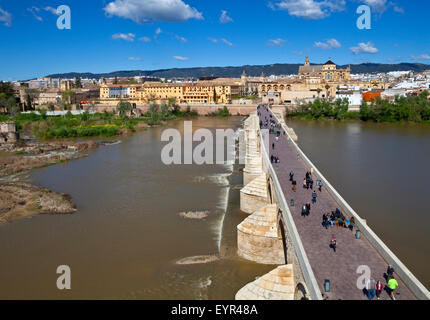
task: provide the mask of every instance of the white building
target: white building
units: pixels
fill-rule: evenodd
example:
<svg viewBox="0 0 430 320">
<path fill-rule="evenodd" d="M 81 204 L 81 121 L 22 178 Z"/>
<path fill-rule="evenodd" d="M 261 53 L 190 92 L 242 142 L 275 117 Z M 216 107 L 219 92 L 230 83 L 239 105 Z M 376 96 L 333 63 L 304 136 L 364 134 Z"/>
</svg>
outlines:
<svg viewBox="0 0 430 320">
<path fill-rule="evenodd" d="M 362 93 L 360 89 L 360 87 L 356 87 L 352 88 L 348 88 L 348 90 L 341 90 L 336 94 L 335 99 L 335 100 L 340 99 L 348 99 L 349 103 L 349 106 L 348 111 L 360 111 L 360 108 L 363 100 Z"/>
</svg>

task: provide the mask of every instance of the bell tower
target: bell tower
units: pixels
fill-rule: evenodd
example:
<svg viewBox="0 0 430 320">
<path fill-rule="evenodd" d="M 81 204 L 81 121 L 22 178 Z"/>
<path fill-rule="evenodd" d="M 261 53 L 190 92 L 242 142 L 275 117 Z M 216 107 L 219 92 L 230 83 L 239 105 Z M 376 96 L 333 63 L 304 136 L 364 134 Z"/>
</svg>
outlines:
<svg viewBox="0 0 430 320">
<path fill-rule="evenodd" d="M 304 66 L 310 66 L 309 58 L 307 55 L 306 57 Z"/>
</svg>

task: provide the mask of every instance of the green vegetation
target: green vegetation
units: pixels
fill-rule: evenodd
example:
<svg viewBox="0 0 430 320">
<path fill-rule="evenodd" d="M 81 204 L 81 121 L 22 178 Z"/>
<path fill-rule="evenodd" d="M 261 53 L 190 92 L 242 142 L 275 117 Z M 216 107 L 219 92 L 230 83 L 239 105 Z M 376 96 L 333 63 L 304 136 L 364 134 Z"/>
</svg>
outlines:
<svg viewBox="0 0 430 320">
<path fill-rule="evenodd" d="M 219 109 L 215 112 L 209 113 L 208 116 L 219 117 L 227 117 L 231 116 L 231 115 L 228 108 L 225 106 L 221 109 Z"/>
<path fill-rule="evenodd" d="M 19 107 L 17 101 L 17 100 L 14 95 L 13 86 L 10 82 L 6 82 L 0 81 L 0 112 L 6 112 L 12 116 L 16 115 L 19 111 Z"/>
<path fill-rule="evenodd" d="M 194 116 L 198 115 L 196 111 L 191 111 L 190 107 L 183 111 L 176 105 L 172 99 L 167 103 L 159 105 L 152 103 L 147 113 L 137 117 L 133 114 L 140 113 L 137 109 L 133 109 L 132 105 L 127 102 L 121 102 L 118 106 L 116 112 L 109 112 L 90 114 L 89 112 L 85 112 L 79 115 L 73 115 L 70 111 L 62 116 L 48 116 L 46 110 L 38 110 L 38 113 L 30 113 L 11 115 L 4 115 L 0 114 L 0 121 L 14 121 L 19 132 L 32 132 L 37 137 L 41 139 L 62 138 L 91 137 L 111 137 L 119 135 L 125 132 L 134 132 L 137 126 L 142 128 L 142 123 L 150 126 L 162 124 L 163 122 L 180 118 Z"/>
<path fill-rule="evenodd" d="M 311 120 L 328 119 L 334 119 L 339 120 L 355 118 L 359 118 L 358 112 L 348 112 L 348 106 L 349 104 L 348 99 L 338 99 L 333 102 L 329 102 L 328 100 L 317 99 L 313 102 L 302 104 L 299 107 L 296 112 L 288 112 L 286 117 L 294 117 Z"/>
<path fill-rule="evenodd" d="M 338 99 L 334 102 L 318 99 L 313 102 L 300 105 L 297 111 L 287 113 L 287 117 L 291 117 L 312 120 L 328 119 L 343 120 L 357 120 L 379 122 L 430 122 L 430 101 L 428 98 L 429 93 L 425 91 L 418 96 L 402 97 L 396 97 L 393 102 L 386 100 L 378 99 L 369 103 L 364 101 L 359 112 L 354 112 L 348 111 L 348 99 Z"/>
<path fill-rule="evenodd" d="M 361 106 L 360 117 L 362 121 L 387 122 L 401 122 L 405 121 L 410 122 L 430 122 L 430 100 L 428 99 L 429 91 L 425 91 L 418 96 L 402 97 L 396 97 L 393 104 L 386 100 L 379 99 L 369 104 L 364 104 Z"/>
</svg>

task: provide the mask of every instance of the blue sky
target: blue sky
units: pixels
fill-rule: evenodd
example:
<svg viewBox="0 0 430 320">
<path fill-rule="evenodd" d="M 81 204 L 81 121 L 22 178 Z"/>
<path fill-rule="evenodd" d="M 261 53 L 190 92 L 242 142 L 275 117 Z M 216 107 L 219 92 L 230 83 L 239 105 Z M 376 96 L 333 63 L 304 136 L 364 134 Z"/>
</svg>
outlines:
<svg viewBox="0 0 430 320">
<path fill-rule="evenodd" d="M 370 62 L 392 63 L 403 62 L 418 62 L 430 64 L 430 42 L 428 22 L 430 1 L 384 0 L 219 0 L 66 0 L 58 1 L 0 0 L 0 32 L 2 44 L 0 50 L 0 80 L 22 80 L 62 72 L 90 72 L 97 73 L 124 70 L 148 70 L 170 68 L 210 66 L 235 66 L 249 64 L 302 63 L 308 54 L 312 63 L 324 62 L 329 58 L 339 64 Z M 355 11 L 361 4 L 368 4 L 372 9 L 372 29 L 360 31 L 355 24 L 359 16 Z M 60 5 L 68 5 L 71 10 L 71 30 L 58 30 L 55 9 Z"/>
</svg>

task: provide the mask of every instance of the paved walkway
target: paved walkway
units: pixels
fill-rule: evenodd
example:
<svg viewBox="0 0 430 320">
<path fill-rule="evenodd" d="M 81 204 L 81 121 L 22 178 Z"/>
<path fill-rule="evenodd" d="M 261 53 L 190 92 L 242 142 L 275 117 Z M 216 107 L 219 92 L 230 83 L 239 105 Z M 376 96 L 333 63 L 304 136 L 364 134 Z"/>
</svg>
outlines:
<svg viewBox="0 0 430 320">
<path fill-rule="evenodd" d="M 312 268 L 322 293 L 330 300 L 363 300 L 367 299 L 363 292 L 356 287 L 357 280 L 360 275 L 356 273 L 357 267 L 363 265 L 369 266 L 375 280 L 380 280 L 385 286 L 386 282 L 383 276 L 387 268 L 387 264 L 368 241 L 362 236 L 358 241 L 355 237 L 355 228 L 353 233 L 348 229 L 339 229 L 335 226 L 326 230 L 322 225 L 322 215 L 334 211 L 339 205 L 323 187 L 321 193 L 313 184 L 318 196 L 316 204 L 312 204 L 312 190 L 303 189 L 303 181 L 307 171 L 311 171 L 301 158 L 297 160 L 297 153 L 293 145 L 289 144 L 285 136 L 279 137 L 279 141 L 275 141 L 275 135 L 271 133 L 269 159 L 271 154 L 280 158 L 280 164 L 273 164 L 274 168 L 278 167 L 276 172 L 287 202 L 294 198 L 295 206 L 289 207 Z M 411 291 L 396 277 L 399 285 L 395 299 L 405 300 L 416 299 Z M 306 203 L 311 203 L 311 214 L 306 217 L 301 217 L 301 208 Z M 294 172 L 294 178 L 297 182 L 297 192 L 293 192 L 289 176 L 290 171 Z M 323 286 L 325 279 L 329 279 L 331 284 L 331 292 L 325 294 Z M 333 234 L 337 240 L 337 250 L 335 253 L 329 246 Z M 264 119 L 270 119 L 269 111 L 260 109 L 264 129 Z M 384 290 L 381 295 L 381 300 L 391 299 Z M 272 143 L 275 143 L 275 150 L 272 149 Z"/>
</svg>

